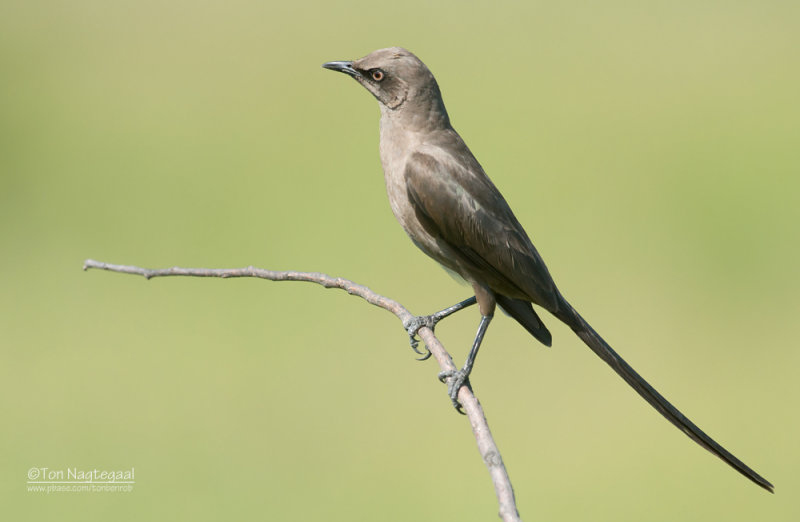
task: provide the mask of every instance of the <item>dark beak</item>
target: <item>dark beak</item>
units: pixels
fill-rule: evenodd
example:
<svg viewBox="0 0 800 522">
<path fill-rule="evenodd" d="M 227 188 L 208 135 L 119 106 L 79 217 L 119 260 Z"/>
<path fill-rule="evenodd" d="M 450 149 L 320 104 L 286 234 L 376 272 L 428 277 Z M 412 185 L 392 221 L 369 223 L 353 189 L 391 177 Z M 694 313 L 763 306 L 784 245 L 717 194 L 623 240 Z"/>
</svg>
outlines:
<svg viewBox="0 0 800 522">
<path fill-rule="evenodd" d="M 328 69 L 340 72 L 345 73 L 353 77 L 361 76 L 358 71 L 352 67 L 352 61 L 332 61 L 332 62 L 323 63 L 322 67 Z"/>
</svg>

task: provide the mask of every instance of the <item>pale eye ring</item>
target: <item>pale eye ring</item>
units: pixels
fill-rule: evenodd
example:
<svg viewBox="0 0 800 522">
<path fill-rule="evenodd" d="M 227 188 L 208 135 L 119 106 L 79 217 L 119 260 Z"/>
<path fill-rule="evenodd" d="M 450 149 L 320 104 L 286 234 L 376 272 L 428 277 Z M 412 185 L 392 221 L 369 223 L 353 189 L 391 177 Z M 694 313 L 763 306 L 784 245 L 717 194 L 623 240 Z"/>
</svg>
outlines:
<svg viewBox="0 0 800 522">
<path fill-rule="evenodd" d="M 380 69 L 373 69 L 370 73 L 373 80 L 377 82 L 381 82 L 385 77 L 385 72 Z"/>
</svg>

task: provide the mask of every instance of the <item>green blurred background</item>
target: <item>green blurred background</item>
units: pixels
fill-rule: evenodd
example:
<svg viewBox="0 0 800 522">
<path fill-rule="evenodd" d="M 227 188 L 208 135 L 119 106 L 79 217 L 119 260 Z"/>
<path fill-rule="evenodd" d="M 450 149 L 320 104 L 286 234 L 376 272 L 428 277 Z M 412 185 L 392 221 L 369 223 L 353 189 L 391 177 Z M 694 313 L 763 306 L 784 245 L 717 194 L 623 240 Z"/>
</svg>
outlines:
<svg viewBox="0 0 800 522">
<path fill-rule="evenodd" d="M 3 418 L 0 483 L 5 520 L 494 520 L 497 502 L 465 419 L 453 413 L 433 362 L 416 363 L 397 319 L 344 293 L 301 283 L 143 278 L 80 270 L 84 258 L 146 266 L 262 267 L 326 272 L 358 281 L 420 313 L 430 313 L 469 294 L 410 244 L 388 209 L 378 155 L 378 108 L 373 98 L 350 79 L 319 68 L 323 61 L 360 57 L 379 47 L 402 45 L 417 53 L 437 75 L 453 122 L 525 224 L 565 295 L 633 365 L 698 424 L 776 485 L 776 496 L 765 493 L 688 440 L 645 404 L 567 329 L 548 316 L 555 347 L 546 350 L 504 316 L 492 325 L 473 380 L 513 480 L 521 513 L 527 520 L 798 520 L 800 357 L 797 351 L 800 190 L 800 4 L 793 2 L 367 2 L 3 1 L 0 5 L 0 384 Z M 137 470 L 133 493 L 26 493 L 30 467 Z M 460 364 L 478 323 L 471 310 L 442 324 L 437 332 Z"/>
</svg>

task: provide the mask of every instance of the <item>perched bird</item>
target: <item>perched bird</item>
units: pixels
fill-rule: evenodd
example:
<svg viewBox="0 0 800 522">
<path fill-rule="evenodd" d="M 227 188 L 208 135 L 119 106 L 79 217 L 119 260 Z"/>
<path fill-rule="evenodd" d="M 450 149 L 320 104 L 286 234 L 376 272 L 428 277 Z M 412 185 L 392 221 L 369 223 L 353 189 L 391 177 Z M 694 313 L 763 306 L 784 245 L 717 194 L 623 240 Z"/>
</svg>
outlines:
<svg viewBox="0 0 800 522">
<path fill-rule="evenodd" d="M 322 67 L 350 75 L 378 100 L 381 112 L 380 129 L 380 153 L 390 205 L 395 216 L 416 246 L 447 269 L 459 275 L 473 287 L 475 297 L 419 321 L 408 330 L 412 338 L 421 324 L 433 325 L 442 318 L 477 301 L 481 316 L 478 332 L 464 366 L 460 371 L 440 373 L 440 379 L 447 379 L 450 398 L 458 409 L 457 394 L 461 386 L 466 385 L 483 337 L 498 305 L 543 344 L 551 345 L 551 335 L 531 305 L 535 304 L 549 312 L 568 326 L 603 360 L 664 417 L 695 441 L 764 489 L 773 492 L 773 485 L 717 443 L 673 406 L 620 357 L 562 296 L 537 250 L 505 200 L 451 124 L 437 83 L 431 71 L 412 53 L 401 47 L 379 49 L 358 60 L 327 62 Z"/>
</svg>

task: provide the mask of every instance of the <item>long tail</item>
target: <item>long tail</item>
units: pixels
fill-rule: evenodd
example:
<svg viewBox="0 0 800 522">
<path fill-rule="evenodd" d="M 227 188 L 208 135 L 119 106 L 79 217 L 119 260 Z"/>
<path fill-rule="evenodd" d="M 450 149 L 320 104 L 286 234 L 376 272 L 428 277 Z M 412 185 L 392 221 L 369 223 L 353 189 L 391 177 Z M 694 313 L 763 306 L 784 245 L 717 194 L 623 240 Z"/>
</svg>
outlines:
<svg viewBox="0 0 800 522">
<path fill-rule="evenodd" d="M 566 324 L 602 359 L 651 405 L 673 424 L 700 445 L 724 461 L 753 482 L 770 492 L 774 492 L 773 485 L 716 442 L 685 416 L 649 384 L 608 345 L 602 338 L 564 299 L 563 304 L 554 315 Z"/>
</svg>

